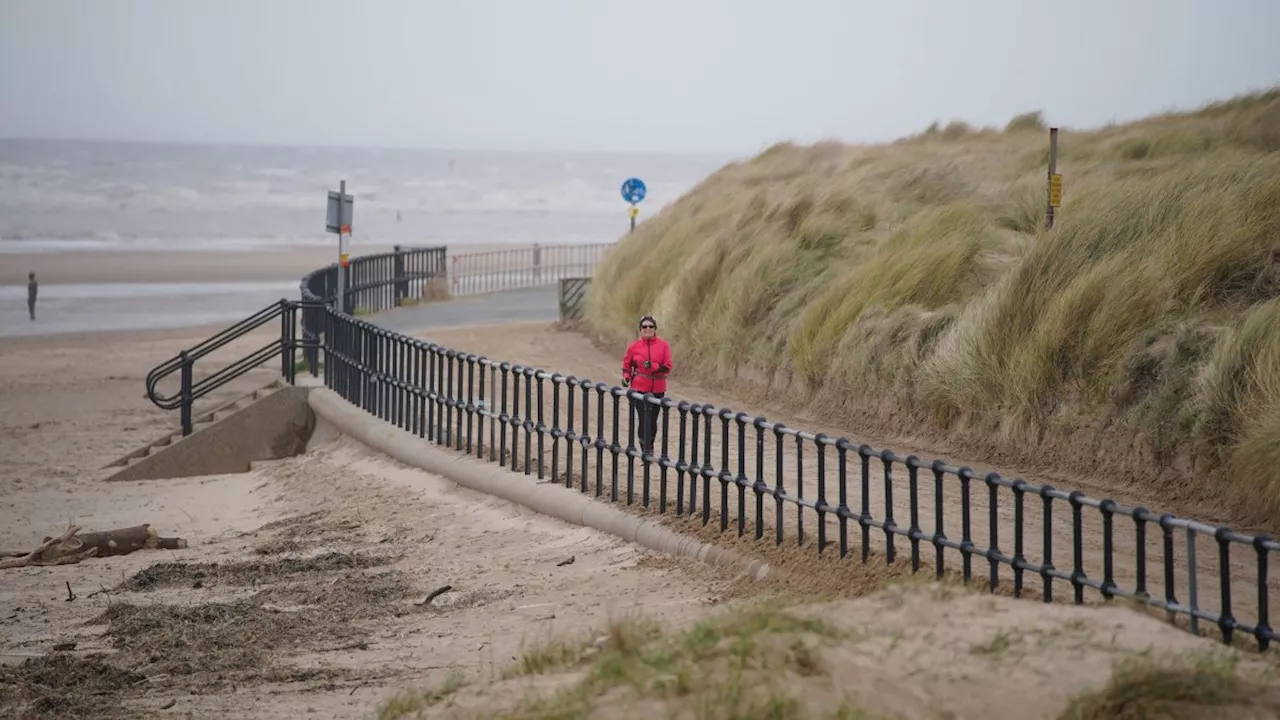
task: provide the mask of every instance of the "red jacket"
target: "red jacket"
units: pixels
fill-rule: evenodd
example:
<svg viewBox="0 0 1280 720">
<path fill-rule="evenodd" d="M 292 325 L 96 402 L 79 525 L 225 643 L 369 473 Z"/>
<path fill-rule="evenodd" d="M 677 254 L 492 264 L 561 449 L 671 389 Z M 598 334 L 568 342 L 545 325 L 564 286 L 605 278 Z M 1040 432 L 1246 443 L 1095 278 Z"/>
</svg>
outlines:
<svg viewBox="0 0 1280 720">
<path fill-rule="evenodd" d="M 666 380 L 672 368 L 672 358 L 670 346 L 664 339 L 655 336 L 651 339 L 637 339 L 628 346 L 622 362 L 622 374 L 624 379 L 630 381 L 632 389 L 644 393 L 666 393 Z M 645 368 L 645 361 L 650 362 L 650 368 Z"/>
</svg>

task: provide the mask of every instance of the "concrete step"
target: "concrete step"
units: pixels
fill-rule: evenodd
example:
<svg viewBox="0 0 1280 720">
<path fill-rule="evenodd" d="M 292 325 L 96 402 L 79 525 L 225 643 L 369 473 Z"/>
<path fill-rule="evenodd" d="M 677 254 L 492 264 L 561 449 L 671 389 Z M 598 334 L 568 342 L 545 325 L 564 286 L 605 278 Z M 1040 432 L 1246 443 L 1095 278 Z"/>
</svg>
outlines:
<svg viewBox="0 0 1280 720">
<path fill-rule="evenodd" d="M 152 443 L 129 456 L 106 481 L 130 481 L 226 474 L 245 472 L 262 463 L 294 456 L 304 451 L 315 425 L 315 419 L 306 400 L 311 388 L 291 387 L 268 392 L 237 410 L 223 409 L 213 413 L 214 419 L 196 425 L 189 436 L 171 435 L 168 443 Z"/>
<path fill-rule="evenodd" d="M 193 417 L 192 435 L 220 420 L 224 420 L 288 385 L 281 380 L 277 379 L 266 385 Z M 128 467 L 152 455 L 157 451 L 171 446 L 181 441 L 184 437 L 179 429 L 153 441 L 103 466 L 103 470 L 115 467 Z"/>
</svg>

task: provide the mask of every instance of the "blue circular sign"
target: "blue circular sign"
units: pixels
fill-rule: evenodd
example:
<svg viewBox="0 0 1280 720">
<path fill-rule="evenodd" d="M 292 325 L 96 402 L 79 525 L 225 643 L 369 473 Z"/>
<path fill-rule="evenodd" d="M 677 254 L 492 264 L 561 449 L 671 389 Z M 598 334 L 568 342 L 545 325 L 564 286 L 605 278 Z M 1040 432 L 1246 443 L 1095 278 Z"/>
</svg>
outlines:
<svg viewBox="0 0 1280 720">
<path fill-rule="evenodd" d="M 647 191 L 645 183 L 638 178 L 632 178 L 625 180 L 621 187 L 621 193 L 623 200 L 633 205 L 640 202 L 645 198 Z"/>
</svg>

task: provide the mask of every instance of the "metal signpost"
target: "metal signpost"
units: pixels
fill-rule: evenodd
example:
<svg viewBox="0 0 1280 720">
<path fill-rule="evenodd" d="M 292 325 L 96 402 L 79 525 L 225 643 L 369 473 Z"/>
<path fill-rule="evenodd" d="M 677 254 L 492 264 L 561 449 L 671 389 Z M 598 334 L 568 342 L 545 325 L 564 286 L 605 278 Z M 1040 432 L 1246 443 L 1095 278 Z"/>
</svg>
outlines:
<svg viewBox="0 0 1280 720">
<path fill-rule="evenodd" d="M 345 180 L 341 180 L 339 192 L 329 191 L 327 209 L 326 232 L 339 234 L 339 266 L 337 276 L 337 302 L 339 310 L 345 313 L 344 292 L 346 281 L 346 271 L 349 265 L 348 245 L 352 226 L 354 197 L 346 193 Z"/>
<path fill-rule="evenodd" d="M 634 232 L 638 211 L 637 204 L 644 200 L 647 193 L 647 189 L 645 183 L 641 179 L 632 177 L 625 180 L 621 187 L 621 194 L 623 199 L 631 205 L 629 210 L 630 218 L 630 229 Z"/>
<path fill-rule="evenodd" d="M 1048 174 L 1048 198 L 1046 208 L 1046 229 L 1052 229 L 1056 218 L 1057 210 L 1062 205 L 1062 175 L 1057 172 L 1058 148 L 1058 127 L 1050 128 L 1050 150 Z"/>
</svg>

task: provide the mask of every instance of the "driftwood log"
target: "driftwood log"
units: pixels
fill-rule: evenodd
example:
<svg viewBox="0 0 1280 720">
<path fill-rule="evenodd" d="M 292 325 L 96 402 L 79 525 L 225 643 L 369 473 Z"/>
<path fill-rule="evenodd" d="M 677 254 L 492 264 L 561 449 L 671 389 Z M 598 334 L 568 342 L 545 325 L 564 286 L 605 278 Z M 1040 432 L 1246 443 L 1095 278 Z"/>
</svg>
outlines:
<svg viewBox="0 0 1280 720">
<path fill-rule="evenodd" d="M 10 551 L 1 554 L 9 557 L 0 560 L 0 569 L 34 566 L 47 566 L 77 563 L 89 557 L 101 557 L 123 555 L 144 549 L 182 549 L 187 547 L 186 539 L 160 537 L 152 525 L 144 524 L 133 527 L 79 534 L 80 527 L 72 525 L 59 537 L 46 537 L 38 548 L 29 552 Z"/>
</svg>

